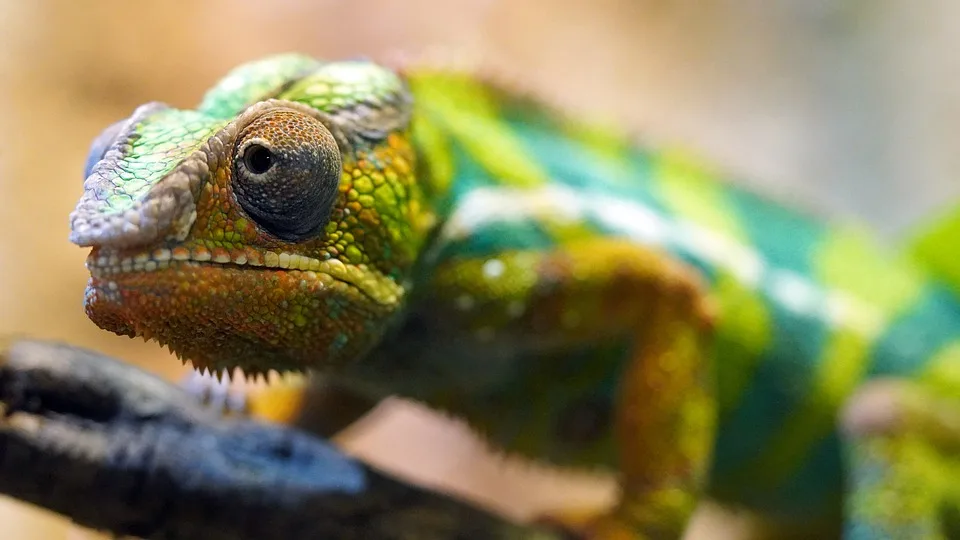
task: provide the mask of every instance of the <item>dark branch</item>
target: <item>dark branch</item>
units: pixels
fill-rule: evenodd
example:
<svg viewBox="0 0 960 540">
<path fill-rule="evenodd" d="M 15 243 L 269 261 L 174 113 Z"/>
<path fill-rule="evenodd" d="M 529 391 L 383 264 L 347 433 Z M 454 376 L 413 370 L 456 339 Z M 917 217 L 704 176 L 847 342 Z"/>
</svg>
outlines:
<svg viewBox="0 0 960 540">
<path fill-rule="evenodd" d="M 0 354 L 0 400 L 7 414 L 0 424 L 0 492 L 63 514 L 85 526 L 148 539 L 204 540 L 289 539 L 394 539 L 553 538 L 548 534 L 514 524 L 446 496 L 394 480 L 345 455 L 327 443 L 289 427 L 219 417 L 173 385 L 136 368 L 84 350 L 62 345 L 25 340 L 9 343 Z"/>
</svg>

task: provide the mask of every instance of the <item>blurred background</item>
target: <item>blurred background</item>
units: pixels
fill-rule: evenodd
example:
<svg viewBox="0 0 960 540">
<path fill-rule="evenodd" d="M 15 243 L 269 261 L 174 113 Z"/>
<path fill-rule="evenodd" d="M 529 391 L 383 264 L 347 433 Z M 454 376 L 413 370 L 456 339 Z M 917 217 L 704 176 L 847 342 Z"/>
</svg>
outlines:
<svg viewBox="0 0 960 540">
<path fill-rule="evenodd" d="M 181 107 L 193 107 L 207 88 L 234 65 L 270 53 L 296 50 L 327 58 L 363 55 L 380 60 L 396 53 L 442 55 L 495 69 L 584 115 L 619 123 L 653 142 L 679 144 L 724 167 L 743 184 L 835 219 L 864 220 L 891 241 L 944 203 L 960 197 L 958 137 L 960 114 L 960 56 L 953 54 L 960 28 L 957 4 L 948 0 L 587 0 L 562 2 L 543 0 L 270 1 L 228 0 L 150 2 L 45 0 L 0 2 L 0 331 L 63 340 L 123 358 L 170 377 L 179 377 L 181 365 L 156 346 L 109 335 L 88 322 L 82 310 L 85 252 L 67 242 L 67 218 L 81 192 L 82 169 L 89 142 L 105 127 L 145 101 L 159 100 Z M 398 401 L 342 437 L 350 451 L 407 478 L 456 491 L 517 518 L 578 500 L 604 500 L 611 494 L 609 479 L 564 475 L 492 456 L 460 425 Z M 0 537 L 13 540 L 101 538 L 49 513 L 0 498 Z M 735 536 L 737 522 L 706 507 L 689 535 L 694 539 Z"/>
</svg>

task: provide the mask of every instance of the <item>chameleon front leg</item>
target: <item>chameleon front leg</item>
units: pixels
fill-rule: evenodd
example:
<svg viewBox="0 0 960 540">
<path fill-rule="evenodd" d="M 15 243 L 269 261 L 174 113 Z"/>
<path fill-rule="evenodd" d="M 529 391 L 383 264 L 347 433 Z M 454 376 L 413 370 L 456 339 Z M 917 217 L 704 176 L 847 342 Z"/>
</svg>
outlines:
<svg viewBox="0 0 960 540">
<path fill-rule="evenodd" d="M 615 507 L 601 512 L 565 513 L 550 516 L 547 521 L 562 524 L 584 538 L 679 538 L 695 506 L 707 473 L 715 426 L 711 360 L 707 353 L 712 321 L 700 283 L 692 270 L 663 254 L 623 241 L 604 238 L 569 242 L 555 249 L 501 252 L 489 257 L 456 257 L 440 263 L 415 311 L 418 329 L 406 331 L 385 346 L 381 361 L 372 366 L 372 371 L 391 380 L 438 379 L 438 391 L 417 396 L 441 408 L 460 414 L 492 439 L 505 432 L 521 433 L 505 443 L 507 450 L 549 459 L 530 438 L 556 436 L 556 431 L 540 431 L 553 413 L 541 412 L 551 407 L 562 411 L 596 390 L 589 382 L 610 355 L 602 356 L 606 343 L 625 342 L 626 355 L 610 365 L 610 371 L 619 370 L 609 427 L 617 455 L 613 457 L 620 476 L 621 496 Z M 526 426 L 503 428 L 516 414 L 533 419 Z M 570 358 L 592 349 L 598 352 L 571 369 Z M 556 449 L 563 441 L 541 441 L 540 446 Z"/>
<path fill-rule="evenodd" d="M 623 375 L 616 417 L 616 432 L 619 443 L 622 494 L 618 506 L 610 513 L 589 524 L 589 536 L 600 538 L 679 538 L 691 517 L 705 481 L 714 434 L 715 409 L 706 351 L 708 319 L 701 306 L 698 290 L 682 280 L 670 284 L 638 334 L 637 351 Z"/>
<path fill-rule="evenodd" d="M 845 454 L 851 493 L 847 502 L 844 538 L 850 540 L 896 539 L 937 540 L 960 538 L 960 398 L 957 394 L 945 395 L 917 382 L 895 379 L 870 382 L 850 400 L 842 419 L 845 436 Z"/>
</svg>

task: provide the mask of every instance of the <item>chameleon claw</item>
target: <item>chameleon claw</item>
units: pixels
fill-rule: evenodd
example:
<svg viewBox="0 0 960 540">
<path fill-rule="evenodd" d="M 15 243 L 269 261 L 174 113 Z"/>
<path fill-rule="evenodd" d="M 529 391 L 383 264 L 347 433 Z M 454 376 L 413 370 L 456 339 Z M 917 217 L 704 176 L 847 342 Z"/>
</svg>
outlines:
<svg viewBox="0 0 960 540">
<path fill-rule="evenodd" d="M 248 404 L 245 394 L 240 390 L 234 388 L 228 376 L 224 376 L 224 372 L 211 373 L 204 369 L 205 373 L 193 370 L 184 377 L 180 384 L 186 393 L 198 400 L 201 405 L 210 410 L 223 415 L 244 415 L 248 413 Z"/>
</svg>

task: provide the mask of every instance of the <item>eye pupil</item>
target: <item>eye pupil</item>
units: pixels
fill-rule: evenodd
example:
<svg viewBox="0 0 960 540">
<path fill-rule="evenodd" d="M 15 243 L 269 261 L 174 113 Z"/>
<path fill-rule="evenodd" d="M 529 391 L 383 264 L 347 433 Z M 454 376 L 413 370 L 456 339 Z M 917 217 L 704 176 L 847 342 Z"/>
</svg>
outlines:
<svg viewBox="0 0 960 540">
<path fill-rule="evenodd" d="M 266 173 L 274 164 L 274 154 L 267 148 L 258 144 L 253 144 L 248 147 L 244 154 L 244 161 L 247 169 L 252 173 L 257 175 Z"/>
</svg>

